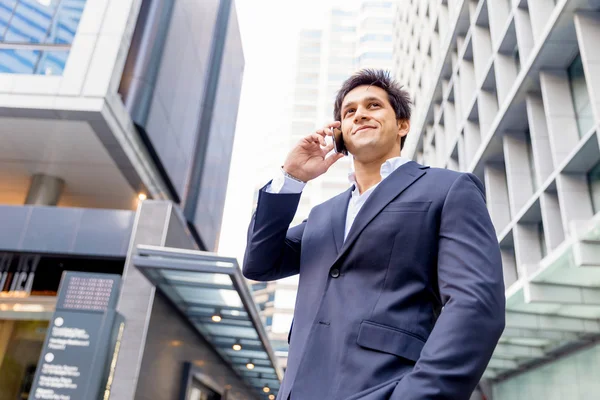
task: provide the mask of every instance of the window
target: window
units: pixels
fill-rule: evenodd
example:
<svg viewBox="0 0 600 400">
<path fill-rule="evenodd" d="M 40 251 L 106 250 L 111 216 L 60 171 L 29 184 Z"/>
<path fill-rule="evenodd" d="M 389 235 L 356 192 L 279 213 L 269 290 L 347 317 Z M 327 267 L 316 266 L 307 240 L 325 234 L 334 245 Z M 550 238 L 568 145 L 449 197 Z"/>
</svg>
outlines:
<svg viewBox="0 0 600 400">
<path fill-rule="evenodd" d="M 359 60 L 361 62 L 367 59 L 374 60 L 392 60 L 392 54 L 387 52 L 367 52 L 360 55 Z"/>
<path fill-rule="evenodd" d="M 568 69 L 568 72 L 573 103 L 580 137 L 588 133 L 594 124 L 594 117 L 593 119 L 591 104 L 587 88 L 587 84 L 583 68 L 582 60 L 579 54 Z"/>
<path fill-rule="evenodd" d="M 336 25 L 332 27 L 332 31 L 335 32 L 354 32 L 356 31 L 356 27 L 354 26 L 350 26 Z"/>
<path fill-rule="evenodd" d="M 380 8 L 387 9 L 392 8 L 393 4 L 392 2 L 378 1 L 368 1 L 364 3 L 363 3 L 362 7 L 363 9 L 368 8 Z"/>
<path fill-rule="evenodd" d="M 359 41 L 362 43 L 364 42 L 371 41 L 388 42 L 392 42 L 392 37 L 391 35 L 379 34 L 366 34 L 361 37 Z"/>
<path fill-rule="evenodd" d="M 12 73 L 58 75 L 62 74 L 85 4 L 85 0 L 1 0 L 0 5 L 0 40 L 3 44 L 0 54 L 0 73 Z"/>
</svg>

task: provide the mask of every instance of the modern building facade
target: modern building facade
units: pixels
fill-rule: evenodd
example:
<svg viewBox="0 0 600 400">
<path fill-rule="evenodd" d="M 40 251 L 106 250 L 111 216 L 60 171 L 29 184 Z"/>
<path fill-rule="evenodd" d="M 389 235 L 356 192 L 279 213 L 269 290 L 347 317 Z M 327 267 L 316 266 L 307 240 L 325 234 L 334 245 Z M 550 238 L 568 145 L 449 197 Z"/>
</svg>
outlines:
<svg viewBox="0 0 600 400">
<path fill-rule="evenodd" d="M 412 128 L 402 154 L 424 164 L 474 173 L 484 183 L 488 207 L 495 226 L 502 253 L 507 303 L 507 326 L 491 360 L 480 388 L 487 398 L 496 400 L 543 399 L 584 399 L 596 397 L 599 390 L 600 356 L 600 154 L 600 2 L 572 0 L 486 0 L 470 1 L 412 0 L 397 8 L 394 33 L 396 78 L 407 86 L 415 101 Z"/>
<path fill-rule="evenodd" d="M 51 398 L 71 389 L 69 385 L 48 385 L 39 393 L 29 393 L 37 370 L 57 371 L 51 356 L 41 354 L 44 339 L 64 322 L 54 319 L 61 276 L 65 270 L 120 275 L 116 311 L 124 322 L 103 399 L 264 399 L 275 396 L 281 375 L 255 307 L 234 260 L 221 258 L 209 252 L 217 248 L 244 66 L 244 60 L 235 5 L 231 0 L 197 2 L 152 0 L 4 0 L 0 2 L 0 245 L 0 399 Z"/>
<path fill-rule="evenodd" d="M 347 7 L 333 7 L 327 11 L 323 29 L 305 29 L 299 33 L 293 98 L 292 102 L 290 138 L 287 148 L 282 148 L 283 153 L 290 150 L 300 139 L 333 120 L 333 109 L 335 97 L 343 82 L 355 72 L 363 68 L 391 69 L 393 47 L 392 34 L 394 1 L 363 1 Z M 274 282 L 253 284 L 256 301 L 259 305 L 274 347 L 283 365 L 286 365 L 288 344 L 287 340 L 294 310 L 298 281 L 296 276 Z M 326 174 L 310 182 L 304 190 L 293 225 L 297 224 L 307 217 L 313 207 L 347 189 L 349 173 L 352 167 L 351 158 L 344 158 L 336 163 Z"/>
</svg>

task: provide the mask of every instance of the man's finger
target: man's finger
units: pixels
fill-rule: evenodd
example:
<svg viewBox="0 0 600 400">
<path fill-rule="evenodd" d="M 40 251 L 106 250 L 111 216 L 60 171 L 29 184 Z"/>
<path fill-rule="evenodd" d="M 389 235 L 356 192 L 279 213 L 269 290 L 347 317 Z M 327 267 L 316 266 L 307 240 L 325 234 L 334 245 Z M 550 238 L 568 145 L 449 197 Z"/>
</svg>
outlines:
<svg viewBox="0 0 600 400">
<path fill-rule="evenodd" d="M 326 155 L 332 150 L 333 150 L 334 146 L 333 143 L 328 143 L 323 149 L 323 154 Z"/>
<path fill-rule="evenodd" d="M 316 133 L 314 134 L 312 134 L 311 137 L 314 142 L 318 143 L 322 146 L 325 146 L 326 144 L 324 138 Z"/>
<path fill-rule="evenodd" d="M 329 168 L 336 162 L 340 159 L 344 157 L 344 154 L 340 153 L 335 153 L 337 154 L 334 154 L 325 159 L 326 167 Z"/>
<path fill-rule="evenodd" d="M 341 127 L 341 122 L 339 121 L 334 121 L 329 123 L 324 126 L 324 130 L 328 131 L 329 129 L 334 127 L 339 128 Z"/>
</svg>

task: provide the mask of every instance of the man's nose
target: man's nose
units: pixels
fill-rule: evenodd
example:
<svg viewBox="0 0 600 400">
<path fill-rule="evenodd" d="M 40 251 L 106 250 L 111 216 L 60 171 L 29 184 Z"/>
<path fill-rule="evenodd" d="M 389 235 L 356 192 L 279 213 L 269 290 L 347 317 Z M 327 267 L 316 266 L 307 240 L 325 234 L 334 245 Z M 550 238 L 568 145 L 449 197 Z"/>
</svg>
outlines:
<svg viewBox="0 0 600 400">
<path fill-rule="evenodd" d="M 368 114 L 366 113 L 364 108 L 360 107 L 357 110 L 356 109 L 354 121 L 356 122 L 367 119 L 368 118 Z"/>
</svg>

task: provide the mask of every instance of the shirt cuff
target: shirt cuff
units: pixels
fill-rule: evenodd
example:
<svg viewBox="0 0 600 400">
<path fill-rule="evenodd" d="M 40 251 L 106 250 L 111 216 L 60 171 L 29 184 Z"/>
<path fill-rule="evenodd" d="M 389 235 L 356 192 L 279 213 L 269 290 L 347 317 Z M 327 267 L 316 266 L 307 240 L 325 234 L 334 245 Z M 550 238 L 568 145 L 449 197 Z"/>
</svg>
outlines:
<svg viewBox="0 0 600 400">
<path fill-rule="evenodd" d="M 278 174 L 274 177 L 270 185 L 266 186 L 266 192 L 274 194 L 296 194 L 301 193 L 307 183 L 297 181 L 286 176 L 281 169 L 280 169 Z"/>
</svg>

